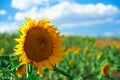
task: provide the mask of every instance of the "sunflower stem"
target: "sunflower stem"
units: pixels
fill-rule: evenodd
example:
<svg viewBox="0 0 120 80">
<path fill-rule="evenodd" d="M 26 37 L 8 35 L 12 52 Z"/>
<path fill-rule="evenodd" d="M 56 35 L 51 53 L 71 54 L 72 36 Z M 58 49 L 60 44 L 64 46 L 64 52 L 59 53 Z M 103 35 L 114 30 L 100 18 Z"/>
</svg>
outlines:
<svg viewBox="0 0 120 80">
<path fill-rule="evenodd" d="M 29 75 L 28 70 L 28 63 L 26 63 L 26 79 L 27 79 Z"/>
<path fill-rule="evenodd" d="M 26 66 L 26 77 L 27 79 L 32 72 L 32 64 L 31 63 L 27 63 Z"/>
<path fill-rule="evenodd" d="M 54 67 L 54 71 L 61 73 L 63 75 L 68 77 L 70 79 L 68 80 L 73 80 L 73 76 L 72 76 L 69 74 L 60 69 L 56 67 Z"/>
</svg>

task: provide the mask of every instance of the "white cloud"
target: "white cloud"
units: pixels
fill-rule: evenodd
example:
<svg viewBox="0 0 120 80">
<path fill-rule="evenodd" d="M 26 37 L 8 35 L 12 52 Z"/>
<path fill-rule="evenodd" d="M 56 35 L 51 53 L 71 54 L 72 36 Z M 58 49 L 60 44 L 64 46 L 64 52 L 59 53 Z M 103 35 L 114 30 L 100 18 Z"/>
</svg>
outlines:
<svg viewBox="0 0 120 80">
<path fill-rule="evenodd" d="M 102 35 L 108 36 L 112 36 L 116 34 L 113 32 L 106 32 Z"/>
<path fill-rule="evenodd" d="M 95 4 L 97 5 L 93 4 L 86 4 L 86 5 L 75 3 L 68 2 L 64 1 L 65 2 L 62 2 L 53 6 L 45 8 L 39 8 L 36 6 L 35 6 L 30 9 L 23 12 L 24 11 L 18 12 L 17 12 L 15 16 L 15 20 L 24 20 L 24 17 L 30 17 L 34 18 L 38 17 L 39 18 L 43 18 L 47 17 L 53 20 L 53 22 L 54 22 L 60 26 L 64 27 L 79 26 L 83 25 L 85 26 L 94 24 L 98 24 L 108 22 L 114 20 L 114 17 L 118 14 L 120 13 L 120 10 L 116 7 L 112 5 L 105 5 L 101 3 Z"/>
<path fill-rule="evenodd" d="M 2 9 L 4 10 L 0 10 L 0 15 L 6 15 L 7 14 L 6 10 Z"/>
<path fill-rule="evenodd" d="M 24 10 L 29 9 L 33 6 L 45 6 L 43 5 L 48 6 L 49 6 L 49 2 L 55 2 L 57 0 L 12 0 L 12 4 L 11 5 L 12 7 L 20 10 Z"/>
<path fill-rule="evenodd" d="M 112 21 L 112 19 L 104 19 L 106 20 L 102 20 L 90 21 L 83 21 L 76 23 L 78 22 L 74 22 L 68 23 L 60 24 L 60 29 L 69 28 L 78 27 L 82 26 L 83 27 L 91 26 L 91 25 L 104 23 Z"/>
<path fill-rule="evenodd" d="M 9 22 L 5 23 L 7 22 L 0 22 L 0 33 L 7 32 L 12 32 L 16 30 L 17 30 L 18 26 L 17 28 L 18 24 L 17 22 L 13 22 L 7 23 Z"/>
<path fill-rule="evenodd" d="M 70 32 L 62 32 L 61 35 L 74 35 L 76 33 Z"/>
<path fill-rule="evenodd" d="M 41 6 L 48 7 L 52 4 L 53 5 L 55 3 L 59 3 L 65 1 L 73 2 L 75 0 L 12 0 L 11 5 L 12 7 L 20 10 L 26 10 L 32 8 L 34 6 Z"/>
</svg>

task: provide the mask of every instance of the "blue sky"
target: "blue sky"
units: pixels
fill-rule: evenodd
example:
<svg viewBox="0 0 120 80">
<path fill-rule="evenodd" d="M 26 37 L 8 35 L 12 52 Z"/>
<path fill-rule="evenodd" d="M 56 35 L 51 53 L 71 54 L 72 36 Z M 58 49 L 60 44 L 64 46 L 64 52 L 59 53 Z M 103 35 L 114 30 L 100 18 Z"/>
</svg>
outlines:
<svg viewBox="0 0 120 80">
<path fill-rule="evenodd" d="M 41 19 L 45 18 L 47 17 L 51 19 L 53 24 L 54 24 L 58 27 L 60 32 L 63 34 L 68 35 L 73 34 L 78 35 L 89 36 L 93 35 L 98 36 L 115 36 L 120 37 L 120 1 L 118 0 L 0 0 L 0 32 L 17 32 L 18 29 L 21 24 L 25 22 L 24 19 L 24 17 L 30 17 L 34 19 L 38 18 Z"/>
</svg>

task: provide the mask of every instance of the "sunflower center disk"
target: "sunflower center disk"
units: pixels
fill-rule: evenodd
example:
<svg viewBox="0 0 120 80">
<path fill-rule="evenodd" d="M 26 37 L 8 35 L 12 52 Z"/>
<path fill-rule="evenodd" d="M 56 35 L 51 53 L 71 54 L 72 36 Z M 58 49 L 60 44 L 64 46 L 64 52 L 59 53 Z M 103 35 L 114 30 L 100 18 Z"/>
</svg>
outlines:
<svg viewBox="0 0 120 80">
<path fill-rule="evenodd" d="M 53 47 L 51 38 L 48 32 L 47 33 L 44 29 L 36 27 L 37 28 L 31 28 L 27 33 L 24 45 L 24 49 L 26 54 L 28 58 L 34 61 L 38 62 L 46 59 L 52 54 L 52 49 L 53 51 L 52 47 Z"/>
<path fill-rule="evenodd" d="M 109 67 L 105 67 L 104 70 L 104 72 L 106 75 L 109 71 Z"/>
</svg>

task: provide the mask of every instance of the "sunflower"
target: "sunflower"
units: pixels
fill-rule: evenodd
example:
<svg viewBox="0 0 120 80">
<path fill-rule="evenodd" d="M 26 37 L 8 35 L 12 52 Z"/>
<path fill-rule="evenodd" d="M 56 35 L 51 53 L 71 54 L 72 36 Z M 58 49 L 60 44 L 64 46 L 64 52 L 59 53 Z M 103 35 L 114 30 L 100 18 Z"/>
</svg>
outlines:
<svg viewBox="0 0 120 80">
<path fill-rule="evenodd" d="M 59 32 L 57 32 L 57 27 L 54 26 L 56 25 L 50 25 L 50 20 L 48 18 L 40 20 L 33 20 L 30 18 L 25 18 L 26 22 L 26 24 L 22 24 L 19 29 L 20 33 L 21 31 L 20 37 L 15 39 L 16 43 L 17 42 L 19 43 L 15 46 L 14 50 L 14 54 L 19 54 L 21 55 L 19 60 L 24 64 L 28 63 L 32 63 L 37 67 L 40 74 L 42 74 L 42 67 L 44 66 L 48 68 L 49 69 L 53 70 L 53 66 L 57 64 L 63 59 L 62 56 L 63 56 L 61 43 L 63 40 L 63 38 L 61 37 Z"/>
<path fill-rule="evenodd" d="M 75 62 L 72 60 L 73 59 L 69 60 L 69 65 L 71 65 Z"/>
<path fill-rule="evenodd" d="M 98 60 L 100 60 L 103 56 L 102 52 L 101 54 L 100 52 L 97 57 Z"/>
<path fill-rule="evenodd" d="M 85 46 L 84 49 L 84 51 L 88 51 L 89 47 L 87 46 Z"/>
<path fill-rule="evenodd" d="M 101 72 L 102 76 L 106 76 L 110 71 L 110 67 L 108 63 L 106 63 L 106 65 L 105 63 L 101 69 Z"/>
<path fill-rule="evenodd" d="M 88 53 L 88 57 L 91 58 L 92 58 L 92 53 Z"/>
<path fill-rule="evenodd" d="M 114 68 L 114 67 L 110 69 L 112 71 L 110 72 L 114 72 L 113 73 L 117 71 L 116 68 Z"/>
<path fill-rule="evenodd" d="M 1 48 L 0 51 L 0 55 L 1 57 L 4 53 L 5 49 L 3 48 Z"/>
<path fill-rule="evenodd" d="M 78 47 L 77 46 L 74 52 L 77 54 L 79 54 L 81 49 Z"/>
</svg>

